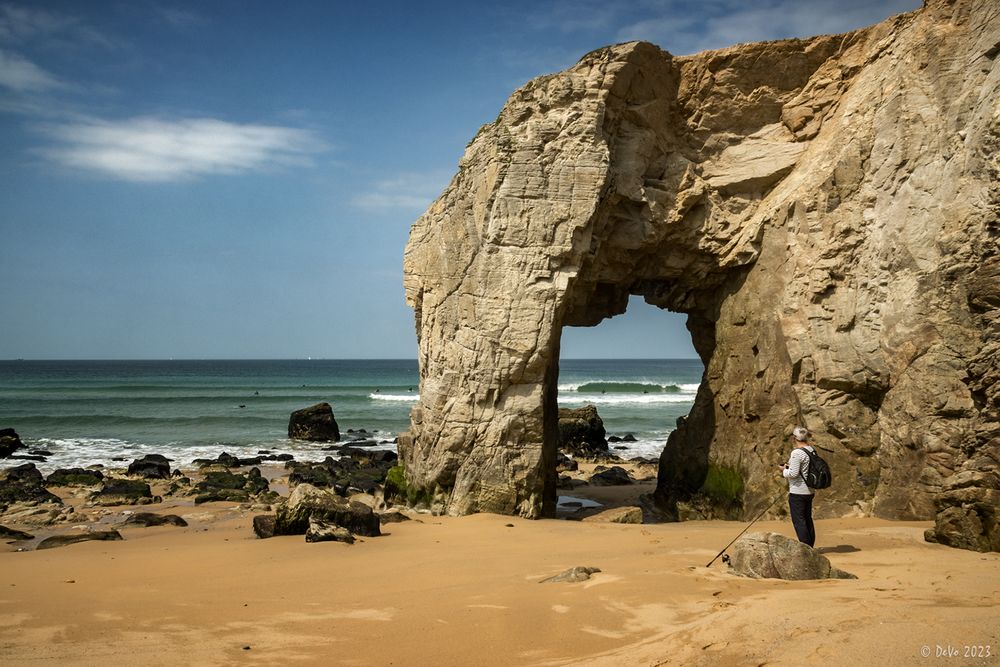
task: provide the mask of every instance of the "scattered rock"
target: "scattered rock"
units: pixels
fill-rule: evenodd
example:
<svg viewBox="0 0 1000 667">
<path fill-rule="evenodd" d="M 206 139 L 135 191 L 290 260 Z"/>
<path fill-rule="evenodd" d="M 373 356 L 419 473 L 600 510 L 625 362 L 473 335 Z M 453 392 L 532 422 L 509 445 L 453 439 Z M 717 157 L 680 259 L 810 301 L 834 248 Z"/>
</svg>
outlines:
<svg viewBox="0 0 1000 667">
<path fill-rule="evenodd" d="M 48 457 L 48 456 L 52 456 L 52 452 L 47 450 L 41 449 L 33 449 L 28 451 L 28 454 L 32 455 Z"/>
<path fill-rule="evenodd" d="M 328 490 L 317 488 L 309 484 L 299 484 L 292 492 L 288 499 L 277 509 L 275 531 L 275 535 L 292 535 L 303 534 L 308 530 L 310 518 L 341 526 L 358 535 L 373 536 L 380 535 L 378 516 L 366 505 L 357 502 L 352 503 Z"/>
<path fill-rule="evenodd" d="M 639 524 L 643 523 L 643 513 L 641 507 L 629 506 L 609 509 L 594 515 L 581 519 L 585 522 L 606 523 Z"/>
<path fill-rule="evenodd" d="M 833 567 L 828 559 L 814 549 L 798 541 L 776 533 L 752 533 L 742 537 L 733 544 L 730 556 L 729 567 L 734 574 L 754 578 L 774 578 L 790 580 L 833 579 L 856 579 L 854 575 Z"/>
<path fill-rule="evenodd" d="M 340 440 L 340 432 L 331 407 L 329 403 L 324 402 L 293 412 L 290 417 L 288 427 L 288 438 L 301 440 L 335 442 Z"/>
<path fill-rule="evenodd" d="M 131 476 L 136 476 L 148 479 L 169 479 L 171 475 L 170 468 L 170 460 L 163 456 L 158 454 L 150 454 L 135 460 L 128 467 L 127 474 Z"/>
<path fill-rule="evenodd" d="M 60 547 L 80 542 L 89 541 L 117 541 L 123 539 L 119 532 L 115 530 L 101 531 L 85 532 L 77 534 L 61 535 L 52 536 L 43 540 L 37 545 L 36 550 L 40 550 Z"/>
<path fill-rule="evenodd" d="M 263 457 L 259 456 L 246 458 L 241 458 L 231 455 L 226 452 L 222 452 L 216 459 L 196 459 L 192 462 L 200 468 L 212 466 L 219 466 L 229 468 L 261 465 L 263 460 L 280 460 L 272 457 Z"/>
<path fill-rule="evenodd" d="M 17 432 L 12 428 L 0 429 L 0 458 L 5 458 L 11 456 L 17 450 L 24 446 Z"/>
<path fill-rule="evenodd" d="M 559 574 L 543 579 L 538 583 L 580 582 L 590 579 L 592 574 L 601 572 L 600 568 L 582 566 L 578 566 L 569 569 Z"/>
<path fill-rule="evenodd" d="M 261 474 L 259 468 L 251 468 L 245 475 L 224 471 L 207 472 L 204 479 L 194 486 L 193 493 L 197 494 L 195 498 L 195 504 L 214 501 L 233 502 L 247 502 L 253 497 L 269 492 L 269 485 L 267 481 Z"/>
<path fill-rule="evenodd" d="M 598 486 L 606 486 L 625 485 L 634 483 L 632 479 L 627 471 L 619 466 L 614 466 L 596 473 L 589 478 L 589 483 Z"/>
<path fill-rule="evenodd" d="M 286 463 L 286 469 L 290 470 L 289 485 L 295 485 L 305 483 L 321 488 L 331 488 L 341 495 L 357 492 L 372 493 L 383 483 L 396 458 L 393 452 L 344 449 L 339 452 L 344 457 L 337 459 L 328 456 L 322 463 L 308 463 L 292 462 Z"/>
<path fill-rule="evenodd" d="M 18 540 L 29 540 L 34 539 L 34 535 L 19 530 L 13 529 L 0 525 L 0 538 Z"/>
<path fill-rule="evenodd" d="M 577 456 L 588 456 L 607 451 L 606 432 L 603 423 L 594 405 L 586 405 L 579 408 L 559 408 L 559 419 L 560 448 Z"/>
<path fill-rule="evenodd" d="M 556 472 L 558 473 L 578 471 L 579 466 L 578 461 L 566 455 L 562 451 L 557 451 L 556 460 Z"/>
<path fill-rule="evenodd" d="M 8 459 L 29 461 L 36 462 L 47 462 L 47 457 L 39 455 L 23 454 L 13 454 L 7 457 Z"/>
<path fill-rule="evenodd" d="M 188 524 L 184 519 L 177 515 L 169 514 L 163 515 L 147 512 L 138 512 L 128 516 L 122 524 L 125 526 L 140 526 L 149 527 L 165 525 L 171 525 L 185 528 Z"/>
<path fill-rule="evenodd" d="M 306 542 L 313 542 L 336 541 L 350 544 L 354 544 L 354 537 L 350 531 L 340 526 L 322 521 L 312 517 L 309 520 L 309 527 L 305 534 L 305 538 Z"/>
<path fill-rule="evenodd" d="M 382 524 L 398 523 L 412 520 L 411 518 L 399 510 L 397 509 L 391 509 L 379 514 L 379 523 Z"/>
<path fill-rule="evenodd" d="M 263 539 L 273 537 L 275 533 L 276 518 L 274 514 L 265 514 L 261 515 L 257 515 L 253 517 L 253 530 L 257 537 Z"/>
<path fill-rule="evenodd" d="M 42 475 L 32 462 L 21 465 L 0 470 L 0 504 L 19 503 L 51 503 L 62 504 L 62 499 L 45 489 Z"/>
<path fill-rule="evenodd" d="M 45 483 L 48 486 L 95 486 L 102 483 L 104 476 L 101 471 L 79 468 L 72 468 L 68 469 L 57 469 L 46 478 Z"/>
<path fill-rule="evenodd" d="M 101 490 L 91 496 L 90 500 L 93 504 L 103 506 L 146 504 L 153 502 L 153 498 L 149 484 L 141 481 L 116 478 L 106 478 Z"/>
</svg>

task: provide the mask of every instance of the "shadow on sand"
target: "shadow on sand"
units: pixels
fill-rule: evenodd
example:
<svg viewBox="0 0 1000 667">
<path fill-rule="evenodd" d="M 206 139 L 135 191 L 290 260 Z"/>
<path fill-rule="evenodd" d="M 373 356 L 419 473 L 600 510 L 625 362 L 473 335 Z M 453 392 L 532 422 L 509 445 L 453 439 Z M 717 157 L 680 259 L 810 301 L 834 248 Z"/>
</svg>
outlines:
<svg viewBox="0 0 1000 667">
<path fill-rule="evenodd" d="M 822 554 L 833 553 L 849 553 L 861 551 L 853 545 L 842 544 L 841 545 L 825 547 L 820 547 L 816 549 L 817 552 Z"/>
</svg>

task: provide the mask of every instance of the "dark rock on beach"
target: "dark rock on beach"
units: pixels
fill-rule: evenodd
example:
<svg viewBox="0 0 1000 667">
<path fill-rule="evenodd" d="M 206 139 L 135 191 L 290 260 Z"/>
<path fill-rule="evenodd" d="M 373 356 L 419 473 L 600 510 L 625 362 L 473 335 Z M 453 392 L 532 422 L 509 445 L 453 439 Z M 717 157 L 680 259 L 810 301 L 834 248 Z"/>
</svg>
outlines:
<svg viewBox="0 0 1000 667">
<path fill-rule="evenodd" d="M 91 502 L 97 505 L 106 506 L 145 504 L 153 502 L 153 498 L 149 484 L 141 481 L 116 478 L 106 478 L 101 490 L 91 496 Z"/>
<path fill-rule="evenodd" d="M 99 471 L 80 468 L 72 468 L 68 469 L 58 469 L 52 473 L 46 478 L 45 483 L 48 486 L 95 486 L 102 483 L 104 477 L 103 473 Z"/>
<path fill-rule="evenodd" d="M 561 452 L 557 452 L 556 459 L 556 473 L 577 471 L 579 466 L 577 461 Z"/>
<path fill-rule="evenodd" d="M 169 479 L 171 475 L 169 459 L 161 455 L 155 454 L 150 454 L 135 460 L 128 467 L 127 474 L 131 476 L 137 476 L 149 479 Z"/>
<path fill-rule="evenodd" d="M 61 499 L 45 489 L 42 475 L 32 462 L 21 465 L 0 470 L 0 503 L 5 504 L 17 502 L 36 503 L 44 502 L 62 504 Z"/>
<path fill-rule="evenodd" d="M 354 534 L 369 536 L 380 536 L 379 519 L 370 506 L 357 502 L 350 502 L 328 490 L 317 488 L 309 484 L 301 484 L 294 489 L 286 502 L 279 506 L 276 514 L 275 535 L 303 535 L 309 528 L 310 518 L 344 527 Z"/>
<path fill-rule="evenodd" d="M 340 432 L 331 407 L 329 403 L 324 402 L 293 412 L 290 417 L 288 427 L 288 438 L 324 442 L 335 442 L 340 440 Z"/>
<path fill-rule="evenodd" d="M 272 514 L 266 514 L 262 515 L 257 515 L 253 517 L 253 530 L 257 537 L 263 539 L 269 538 L 275 535 L 276 516 Z"/>
<path fill-rule="evenodd" d="M 43 540 L 37 545 L 36 550 L 40 550 L 65 546 L 71 544 L 87 541 L 117 541 L 123 539 L 119 532 L 115 530 L 108 531 L 97 531 L 74 534 L 52 536 Z"/>
<path fill-rule="evenodd" d="M 833 567 L 828 559 L 813 548 L 798 541 L 776 533 L 752 533 L 742 537 L 736 541 L 731 550 L 729 565 L 732 573 L 753 578 L 774 578 L 790 580 L 833 579 L 857 579 L 854 575 Z"/>
<path fill-rule="evenodd" d="M 246 458 L 240 458 L 223 451 L 216 459 L 196 459 L 192 462 L 201 468 L 212 466 L 218 466 L 230 468 L 260 465 L 263 460 L 279 460 L 266 457 L 258 456 Z"/>
<path fill-rule="evenodd" d="M 588 456 L 607 451 L 606 433 L 603 422 L 594 405 L 586 405 L 579 408 L 559 408 L 559 419 L 560 448 L 576 456 Z"/>
<path fill-rule="evenodd" d="M 399 523 L 412 520 L 411 518 L 397 509 L 391 509 L 378 515 L 380 524 Z"/>
<path fill-rule="evenodd" d="M 17 450 L 24 446 L 18 434 L 13 428 L 0 429 L 0 458 L 8 457 Z"/>
<path fill-rule="evenodd" d="M 0 538 L 16 540 L 29 540 L 34 539 L 34 535 L 18 530 L 12 529 L 2 525 L 0 525 Z"/>
<path fill-rule="evenodd" d="M 343 458 L 337 459 L 330 457 L 319 463 L 308 463 L 290 462 L 286 464 L 286 469 L 290 470 L 289 481 L 291 485 L 306 483 L 321 488 L 331 488 L 341 495 L 346 495 L 352 492 L 372 493 L 385 479 L 389 469 L 393 466 L 397 458 L 394 452 L 365 450 L 344 448 L 338 452 Z"/>
<path fill-rule="evenodd" d="M 608 486 L 632 484 L 633 481 L 628 472 L 624 469 L 618 466 L 612 466 L 593 475 L 588 479 L 590 484 L 598 486 Z"/>
<path fill-rule="evenodd" d="M 177 515 L 170 514 L 162 515 L 149 512 L 138 512 L 128 516 L 122 524 L 124 526 L 133 526 L 152 527 L 156 526 L 169 525 L 181 527 L 186 527 L 188 524 L 184 519 Z"/>
<path fill-rule="evenodd" d="M 195 499 L 196 504 L 214 501 L 241 502 L 247 502 L 253 497 L 269 492 L 269 485 L 267 481 L 261 474 L 259 468 L 252 468 L 247 474 L 238 474 L 226 471 L 207 472 L 205 478 L 194 486 L 194 491 L 197 495 Z"/>
</svg>

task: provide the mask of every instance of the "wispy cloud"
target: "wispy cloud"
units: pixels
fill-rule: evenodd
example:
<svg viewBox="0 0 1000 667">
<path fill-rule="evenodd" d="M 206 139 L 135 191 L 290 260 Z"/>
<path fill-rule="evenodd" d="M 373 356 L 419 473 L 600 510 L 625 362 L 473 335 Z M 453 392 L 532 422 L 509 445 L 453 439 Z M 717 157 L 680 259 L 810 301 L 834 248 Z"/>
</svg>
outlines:
<svg viewBox="0 0 1000 667">
<path fill-rule="evenodd" d="M 884 0 L 876 4 L 866 0 L 768 0 L 752 3 L 734 0 L 719 0 L 703 3 L 695 14 L 683 0 L 647 0 L 645 15 L 622 26 L 617 34 L 622 41 L 640 39 L 654 42 L 674 53 L 688 53 L 724 47 L 739 43 L 841 33 L 876 23 L 891 15 L 913 10 L 919 6 L 921 0 Z"/>
<path fill-rule="evenodd" d="M 425 173 L 405 173 L 392 178 L 375 182 L 369 190 L 354 197 L 352 204 L 356 207 L 371 211 L 406 211 L 418 213 L 427 208 L 441 193 L 451 176 L 451 171 L 436 170 Z"/>
<path fill-rule="evenodd" d="M 69 88 L 69 86 L 47 71 L 20 55 L 0 49 L 0 85 L 16 92 L 23 93 L 35 93 L 59 89 Z"/>
<path fill-rule="evenodd" d="M 38 42 L 42 37 L 50 45 L 88 44 L 111 48 L 115 45 L 105 34 L 71 15 L 19 5 L 5 3 L 0 5 L 0 41 L 15 43 L 30 41 Z"/>
<path fill-rule="evenodd" d="M 289 127 L 233 123 L 209 118 L 168 120 L 149 118 L 133 118 L 119 121 L 89 120 L 46 125 L 39 128 L 55 143 L 36 152 L 60 165 L 126 181 L 141 182 L 170 182 L 217 174 L 236 174 L 310 163 L 313 154 L 326 148 L 320 137 L 308 130 Z"/>
<path fill-rule="evenodd" d="M 206 17 L 193 10 L 179 8 L 162 5 L 153 5 L 153 10 L 157 16 L 169 25 L 175 28 L 183 29 L 202 26 L 208 23 Z"/>
</svg>

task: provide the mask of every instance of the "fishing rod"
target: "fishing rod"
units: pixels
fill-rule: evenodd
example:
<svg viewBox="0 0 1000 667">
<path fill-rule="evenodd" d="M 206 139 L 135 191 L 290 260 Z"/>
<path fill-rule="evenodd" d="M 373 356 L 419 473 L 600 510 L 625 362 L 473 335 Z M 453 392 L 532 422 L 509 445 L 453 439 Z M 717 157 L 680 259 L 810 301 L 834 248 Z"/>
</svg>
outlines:
<svg viewBox="0 0 1000 667">
<path fill-rule="evenodd" d="M 762 511 L 729 543 L 705 566 L 710 567 L 719 557 L 723 555 L 728 548 L 738 539 L 776 503 L 780 499 L 785 495 L 784 493 L 780 494 Z"/>
</svg>

